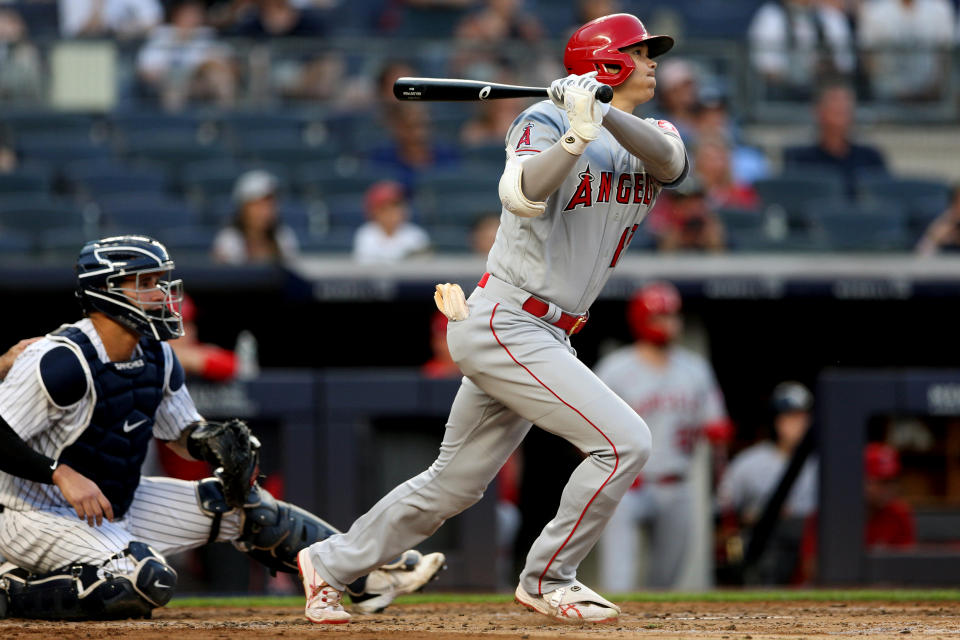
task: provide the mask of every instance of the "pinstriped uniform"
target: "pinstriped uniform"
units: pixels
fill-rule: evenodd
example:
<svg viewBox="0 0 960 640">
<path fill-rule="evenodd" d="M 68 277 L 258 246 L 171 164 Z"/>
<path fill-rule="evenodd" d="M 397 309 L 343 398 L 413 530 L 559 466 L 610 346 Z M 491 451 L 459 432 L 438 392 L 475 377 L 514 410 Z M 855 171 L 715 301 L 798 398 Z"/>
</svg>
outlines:
<svg viewBox="0 0 960 640">
<path fill-rule="evenodd" d="M 600 292 L 663 186 L 606 129 L 590 144 L 558 189 L 547 198 L 545 212 L 537 218 L 522 218 L 503 210 L 499 231 L 486 263 L 489 274 L 468 299 L 469 318 L 447 324 L 449 351 L 465 376 L 451 410 L 439 456 L 430 468 L 390 492 L 348 530 L 311 546 L 311 561 L 322 578 L 337 589 L 434 532 L 447 519 L 474 504 L 533 424 L 564 438 L 588 454 L 569 479 L 556 477 L 557 484 L 566 482 L 557 514 L 532 545 L 519 582 L 529 594 L 543 594 L 573 584 L 578 566 L 597 541 L 609 517 L 646 460 L 650 449 L 650 432 L 639 415 L 577 359 L 568 334 L 552 324 L 566 314 L 584 314 Z M 507 147 L 519 156 L 539 153 L 555 144 L 570 125 L 565 113 L 546 100 L 530 107 L 515 120 L 506 138 Z M 541 319 L 523 309 L 532 294 L 548 309 Z M 663 135 L 679 138 L 671 124 L 658 123 Z"/>
<path fill-rule="evenodd" d="M 195 483 L 165 478 L 142 478 L 130 508 L 121 520 L 92 527 L 79 518 L 56 486 L 30 481 L 0 472 L 0 503 L 6 508 L 0 515 L 0 553 L 9 561 L 35 572 L 46 572 L 77 562 L 100 564 L 133 541 L 147 542 L 162 554 L 174 553 L 205 544 L 210 531 L 210 518 L 199 509 Z M 70 406 L 58 406 L 44 387 L 39 368 L 41 357 L 53 348 L 73 344 L 56 336 L 48 336 L 27 348 L 18 358 L 0 388 L 0 415 L 31 448 L 54 459 L 83 433 L 91 418 L 95 401 L 93 385 L 88 384 L 85 396 Z M 153 434 L 161 440 L 176 440 L 187 425 L 201 419 L 185 386 L 173 391 L 168 386 L 175 358 L 168 344 L 163 343 L 165 367 L 163 398 L 154 417 Z M 109 361 L 103 344 L 89 318 L 73 324 L 90 339 L 102 361 Z M 236 511 L 224 516 L 218 540 L 230 540 L 239 534 L 241 515 Z M 86 368 L 86 360 L 77 352 L 81 364 Z"/>
</svg>

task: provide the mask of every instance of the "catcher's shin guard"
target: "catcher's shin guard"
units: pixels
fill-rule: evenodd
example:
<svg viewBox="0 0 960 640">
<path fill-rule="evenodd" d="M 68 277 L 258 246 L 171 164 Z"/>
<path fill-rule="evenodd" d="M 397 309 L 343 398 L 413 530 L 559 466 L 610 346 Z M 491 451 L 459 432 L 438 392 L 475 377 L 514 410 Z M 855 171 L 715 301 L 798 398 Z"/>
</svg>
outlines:
<svg viewBox="0 0 960 640">
<path fill-rule="evenodd" d="M 59 620 L 108 620 L 134 618 L 149 618 L 153 609 L 164 605 L 172 598 L 178 575 L 152 549 L 143 543 L 132 542 L 129 547 L 109 560 L 102 566 L 83 564 L 71 565 L 44 575 L 36 575 L 8 564 L 0 568 L 0 600 L 6 600 L 6 617 Z M 106 568 L 117 560 L 133 566 L 132 572 L 120 574 Z"/>
<path fill-rule="evenodd" d="M 249 555 L 275 573 L 279 571 L 290 573 L 298 573 L 297 555 L 303 548 L 339 532 L 333 526 L 302 508 L 274 498 L 266 491 L 255 485 L 251 490 L 243 508 L 244 522 L 241 534 L 233 543 L 235 547 Z M 219 529 L 220 517 L 233 509 L 226 502 L 220 480 L 215 478 L 207 478 L 198 483 L 198 497 L 202 511 L 214 518 L 210 539 L 211 543 L 216 539 Z"/>
</svg>

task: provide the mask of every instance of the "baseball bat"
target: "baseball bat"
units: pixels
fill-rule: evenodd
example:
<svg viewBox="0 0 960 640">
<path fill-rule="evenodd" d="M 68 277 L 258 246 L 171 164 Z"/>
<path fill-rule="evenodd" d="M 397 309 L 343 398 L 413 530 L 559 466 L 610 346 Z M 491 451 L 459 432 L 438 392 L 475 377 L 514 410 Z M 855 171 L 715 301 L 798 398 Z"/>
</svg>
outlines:
<svg viewBox="0 0 960 640">
<path fill-rule="evenodd" d="M 473 101 L 528 97 L 545 97 L 549 88 L 539 87 L 523 86 L 463 79 L 443 78 L 401 77 L 396 80 L 393 86 L 393 93 L 398 100 L 409 101 Z M 603 85 L 596 92 L 597 98 L 600 102 L 609 103 L 613 96 L 612 86 Z"/>
</svg>

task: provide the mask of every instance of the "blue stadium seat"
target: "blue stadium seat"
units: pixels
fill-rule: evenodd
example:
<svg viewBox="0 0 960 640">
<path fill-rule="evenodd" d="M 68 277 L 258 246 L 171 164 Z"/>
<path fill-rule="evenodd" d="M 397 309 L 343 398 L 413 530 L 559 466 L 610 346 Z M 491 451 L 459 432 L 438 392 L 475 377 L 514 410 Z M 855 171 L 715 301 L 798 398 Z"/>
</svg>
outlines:
<svg viewBox="0 0 960 640">
<path fill-rule="evenodd" d="M 44 194 L 30 193 L 28 194 L 10 194 L 0 198 L 0 228 L 18 231 L 33 235 L 52 229 L 73 229 L 79 231 L 84 228 L 84 217 L 73 203 Z"/>
<path fill-rule="evenodd" d="M 35 243 L 29 234 L 13 230 L 4 229 L 0 231 L 0 260 L 13 258 L 18 259 L 33 249 Z"/>
<path fill-rule="evenodd" d="M 112 230 L 133 231 L 139 229 L 146 233 L 152 233 L 165 228 L 194 226 L 198 224 L 199 217 L 186 201 L 151 192 L 143 193 L 130 193 L 105 195 L 96 201 L 101 211 L 101 225 Z"/>
<path fill-rule="evenodd" d="M 807 203 L 822 198 L 839 198 L 843 196 L 844 187 L 840 178 L 834 174 L 815 175 L 808 173 L 795 172 L 797 173 L 785 173 L 779 176 L 758 180 L 753 184 L 765 207 L 776 205 L 782 207 L 787 214 L 792 229 L 803 225 L 806 220 L 804 215 Z"/>
<path fill-rule="evenodd" d="M 300 165 L 297 170 L 297 184 L 299 192 L 309 197 L 326 197 L 338 195 L 362 195 L 375 182 L 386 177 L 373 171 L 361 171 L 354 175 L 348 176 L 339 176 L 328 163 L 311 164 Z"/>
<path fill-rule="evenodd" d="M 463 225 L 431 225 L 425 228 L 430 237 L 431 244 L 435 251 L 439 253 L 457 253 L 462 254 L 471 252 L 470 239 L 470 227 Z"/>
<path fill-rule="evenodd" d="M 949 196 L 950 188 L 946 183 L 940 181 L 909 178 L 902 178 L 886 175 L 881 176 L 870 175 L 861 177 L 858 181 L 858 189 L 860 198 L 866 201 L 874 200 L 884 202 L 895 202 L 900 204 L 910 211 L 919 205 L 941 209 L 946 207 Z M 939 206 L 934 206 L 935 202 L 939 202 Z"/>
<path fill-rule="evenodd" d="M 287 166 L 277 163 L 246 163 L 231 159 L 205 162 L 191 163 L 182 168 L 180 179 L 181 184 L 188 197 L 207 206 L 217 201 L 230 198 L 237 180 L 245 172 L 256 169 L 261 169 L 269 172 L 277 178 L 281 194 L 290 192 L 290 172 Z"/>
<path fill-rule="evenodd" d="M 908 249 L 910 243 L 907 231 L 907 215 L 903 208 L 893 203 L 853 203 L 841 198 L 812 200 L 806 204 L 805 214 L 810 222 L 811 235 L 822 243 L 826 248 L 836 250 L 880 251 Z"/>
<path fill-rule="evenodd" d="M 214 122 L 209 118 L 198 115 L 186 113 L 171 113 L 151 110 L 138 109 L 134 110 L 114 112 L 110 117 L 110 122 L 115 136 L 124 139 L 132 138 L 141 135 L 155 135 L 161 132 L 166 135 L 191 137 L 198 141 L 208 138 L 214 134 L 216 130 Z"/>
<path fill-rule="evenodd" d="M 209 253 L 218 229 L 210 227 L 193 226 L 165 229 L 158 232 L 157 237 L 168 246 L 175 258 L 186 252 L 197 254 L 204 254 Z"/>
<path fill-rule="evenodd" d="M 111 149 L 104 145 L 96 145 L 90 142 L 85 136 L 77 134 L 52 134 L 48 135 L 27 137 L 19 135 L 16 147 L 25 161 L 45 163 L 49 165 L 60 166 L 72 161 L 96 161 L 110 158 L 112 154 Z"/>
<path fill-rule="evenodd" d="M 501 211 L 501 204 L 496 191 L 484 190 L 477 192 L 464 192 L 456 194 L 449 194 L 441 200 L 430 197 L 429 193 L 422 194 L 418 193 L 414 199 L 415 206 L 422 213 L 424 224 L 439 225 L 451 224 L 470 225 L 481 214 Z"/>
<path fill-rule="evenodd" d="M 276 135 L 271 132 L 267 132 L 256 135 L 251 134 L 237 139 L 238 155 L 249 161 L 269 163 L 280 163 L 297 166 L 318 163 L 325 163 L 332 166 L 339 154 L 338 150 L 335 145 L 325 144 L 311 145 L 299 140 L 282 135 Z"/>
<path fill-rule="evenodd" d="M 48 172 L 37 169 L 22 168 L 10 173 L 0 173 L 0 195 L 10 193 L 46 193 L 50 187 L 50 177 Z"/>
<path fill-rule="evenodd" d="M 330 227 L 355 228 L 366 222 L 363 194 L 344 194 L 342 195 L 334 196 L 318 201 L 319 205 L 323 207 L 323 212 Z"/>
<path fill-rule="evenodd" d="M 45 111 L 41 109 L 32 109 L 27 111 L 4 110 L 0 115 L 0 123 L 17 135 L 61 132 L 71 135 L 79 135 L 90 136 L 96 119 L 88 115 Z"/>
<path fill-rule="evenodd" d="M 93 199 L 112 193 L 132 192 L 164 194 L 168 186 L 168 180 L 163 170 L 158 168 L 151 169 L 131 167 L 111 162 L 71 167 L 66 173 L 77 189 Z"/>
<path fill-rule="evenodd" d="M 351 253 L 353 245 L 353 239 L 355 232 L 355 228 L 331 228 L 326 234 L 320 235 L 313 235 L 301 238 L 301 249 L 305 252 L 309 253 L 313 252 L 320 253 Z"/>
</svg>

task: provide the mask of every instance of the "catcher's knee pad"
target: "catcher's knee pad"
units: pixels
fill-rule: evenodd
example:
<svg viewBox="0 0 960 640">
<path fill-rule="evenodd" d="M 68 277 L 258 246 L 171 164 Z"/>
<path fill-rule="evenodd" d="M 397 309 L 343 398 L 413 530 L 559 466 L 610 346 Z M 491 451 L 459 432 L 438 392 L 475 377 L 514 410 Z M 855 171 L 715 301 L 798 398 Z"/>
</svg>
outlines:
<svg viewBox="0 0 960 640">
<path fill-rule="evenodd" d="M 0 591 L 5 592 L 9 617 L 63 620 L 76 620 L 148 618 L 154 608 L 164 605 L 172 598 L 178 575 L 147 544 L 132 542 L 127 549 L 111 558 L 101 566 L 79 564 L 66 567 L 44 575 L 35 575 L 17 567 L 0 575 Z M 134 567 L 129 573 L 117 573 L 106 568 L 118 560 Z"/>
<path fill-rule="evenodd" d="M 298 572 L 297 557 L 298 552 L 313 543 L 340 532 L 333 526 L 307 511 L 289 503 L 275 499 L 266 490 L 254 485 L 243 508 L 244 524 L 239 538 L 233 542 L 234 546 L 266 566 L 274 574 L 278 571 L 293 573 Z M 202 510 L 215 518 L 215 528 L 219 517 L 232 509 L 226 502 L 220 481 L 214 477 L 201 481 L 197 487 Z M 213 532 L 211 540 L 217 537 Z"/>
</svg>

